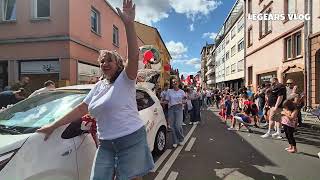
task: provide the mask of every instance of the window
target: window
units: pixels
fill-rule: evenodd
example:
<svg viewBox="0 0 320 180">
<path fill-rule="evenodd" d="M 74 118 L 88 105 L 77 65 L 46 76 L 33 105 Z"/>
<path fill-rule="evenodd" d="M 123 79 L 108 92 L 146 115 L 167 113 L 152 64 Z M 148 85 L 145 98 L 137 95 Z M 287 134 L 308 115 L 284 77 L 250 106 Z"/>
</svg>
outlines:
<svg viewBox="0 0 320 180">
<path fill-rule="evenodd" d="M 302 42 L 301 31 L 290 36 L 285 39 L 285 61 L 290 59 L 295 58 L 302 55 Z"/>
<path fill-rule="evenodd" d="M 292 41 L 291 37 L 290 37 L 286 39 L 286 58 L 288 59 L 292 58 Z"/>
<path fill-rule="evenodd" d="M 248 0 L 248 13 L 251 14 L 252 12 L 252 0 Z"/>
<path fill-rule="evenodd" d="M 242 51 L 244 48 L 244 40 L 243 39 L 239 41 L 238 44 L 238 52 Z"/>
<path fill-rule="evenodd" d="M 228 51 L 227 50 L 225 60 L 227 61 L 230 57 L 230 52 Z"/>
<path fill-rule="evenodd" d="M 236 72 L 236 64 L 235 63 L 231 65 L 231 74 L 232 74 Z"/>
<path fill-rule="evenodd" d="M 231 49 L 231 57 L 235 55 L 236 51 L 236 45 L 234 45 Z"/>
<path fill-rule="evenodd" d="M 119 31 L 117 27 L 115 26 L 113 26 L 113 44 L 117 46 L 119 46 Z"/>
<path fill-rule="evenodd" d="M 284 14 L 286 15 L 291 14 L 295 14 L 296 12 L 296 0 L 285 0 L 284 3 Z"/>
<path fill-rule="evenodd" d="M 234 27 L 231 31 L 231 41 L 236 35 L 236 28 Z"/>
<path fill-rule="evenodd" d="M 253 32 L 252 25 L 248 30 L 248 47 L 252 46 L 253 42 Z"/>
<path fill-rule="evenodd" d="M 244 25 L 244 17 L 240 17 L 242 18 L 239 20 L 237 27 L 238 25 L 238 32 L 239 32 L 243 29 Z"/>
<path fill-rule="evenodd" d="M 1 11 L 2 13 L 1 12 L 2 21 L 15 21 L 16 19 L 16 0 L 2 0 L 2 1 L 0 0 Z"/>
<path fill-rule="evenodd" d="M 239 72 L 244 70 L 244 60 L 240 60 L 238 63 L 238 66 L 237 64 L 238 67 L 237 66 L 238 71 Z"/>
<path fill-rule="evenodd" d="M 92 9 L 91 12 L 91 30 L 96 33 L 99 34 L 100 34 L 100 15 L 98 11 L 94 9 Z"/>
<path fill-rule="evenodd" d="M 254 84 L 253 83 L 253 67 L 251 66 L 252 67 L 248 67 L 248 85 Z"/>
<path fill-rule="evenodd" d="M 295 55 L 297 56 L 301 55 L 301 33 L 299 33 L 295 35 L 295 47 L 294 45 L 295 49 Z"/>
<path fill-rule="evenodd" d="M 152 106 L 155 102 L 153 100 L 149 95 L 148 93 L 141 90 L 137 90 L 136 93 L 136 99 L 137 103 L 138 111 L 140 111 L 147 108 Z"/>
<path fill-rule="evenodd" d="M 259 33 L 260 39 L 261 39 L 266 36 L 272 32 L 272 25 L 271 20 L 260 20 L 259 23 Z M 263 14 L 271 14 L 271 9 L 270 9 Z"/>
<path fill-rule="evenodd" d="M 229 38 L 229 34 L 225 37 L 226 41 L 226 45 L 229 44 L 230 40 Z"/>
<path fill-rule="evenodd" d="M 226 76 L 230 75 L 230 67 L 229 65 L 226 69 Z"/>
<path fill-rule="evenodd" d="M 46 18 L 50 17 L 50 0 L 33 0 L 34 13 L 33 17 L 37 19 L 38 18 Z"/>
</svg>

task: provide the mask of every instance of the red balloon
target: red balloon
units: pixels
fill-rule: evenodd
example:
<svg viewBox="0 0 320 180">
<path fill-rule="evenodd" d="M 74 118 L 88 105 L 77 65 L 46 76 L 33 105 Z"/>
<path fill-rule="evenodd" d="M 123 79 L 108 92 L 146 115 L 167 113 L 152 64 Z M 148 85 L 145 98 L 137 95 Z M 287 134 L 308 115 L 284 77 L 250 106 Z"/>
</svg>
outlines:
<svg viewBox="0 0 320 180">
<path fill-rule="evenodd" d="M 153 52 L 149 50 L 148 50 L 144 52 L 144 59 L 143 63 L 145 64 L 149 62 L 152 58 L 154 58 Z"/>
</svg>

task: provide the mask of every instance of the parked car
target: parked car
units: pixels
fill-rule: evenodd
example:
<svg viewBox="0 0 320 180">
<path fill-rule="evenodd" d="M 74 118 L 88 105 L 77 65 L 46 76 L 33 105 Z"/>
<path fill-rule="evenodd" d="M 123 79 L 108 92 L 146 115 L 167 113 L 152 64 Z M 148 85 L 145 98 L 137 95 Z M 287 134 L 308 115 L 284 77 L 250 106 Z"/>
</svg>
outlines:
<svg viewBox="0 0 320 180">
<path fill-rule="evenodd" d="M 58 89 L 58 90 L 35 96 L 22 101 L 0 113 L 0 180 L 85 180 L 89 179 L 91 169 L 96 149 L 92 135 L 80 129 L 81 123 L 76 122 L 57 128 L 46 142 L 44 140 L 44 135 L 36 132 L 40 127 L 58 120 L 78 105 L 82 101 L 93 86 L 94 85 L 78 85 Z M 137 103 L 140 116 L 144 122 L 147 130 L 147 139 L 150 150 L 160 154 L 164 152 L 166 144 L 166 132 L 167 126 L 163 111 L 158 99 L 152 91 L 142 86 L 137 86 Z"/>
</svg>

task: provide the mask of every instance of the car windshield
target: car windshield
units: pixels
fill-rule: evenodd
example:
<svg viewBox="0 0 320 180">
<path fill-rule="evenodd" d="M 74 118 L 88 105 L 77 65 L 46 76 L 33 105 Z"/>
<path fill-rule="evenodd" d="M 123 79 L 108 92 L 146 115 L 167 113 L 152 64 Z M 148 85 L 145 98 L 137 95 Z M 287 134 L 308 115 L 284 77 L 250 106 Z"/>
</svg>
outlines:
<svg viewBox="0 0 320 180">
<path fill-rule="evenodd" d="M 59 90 L 57 91 L 49 92 L 29 98 L 5 110 L 0 113 L 0 129 L 9 133 L 12 132 L 12 134 L 33 133 L 38 128 L 58 120 L 69 112 L 79 104 L 80 104 L 87 94 L 89 92 L 85 90 L 77 91 L 79 90 Z"/>
</svg>

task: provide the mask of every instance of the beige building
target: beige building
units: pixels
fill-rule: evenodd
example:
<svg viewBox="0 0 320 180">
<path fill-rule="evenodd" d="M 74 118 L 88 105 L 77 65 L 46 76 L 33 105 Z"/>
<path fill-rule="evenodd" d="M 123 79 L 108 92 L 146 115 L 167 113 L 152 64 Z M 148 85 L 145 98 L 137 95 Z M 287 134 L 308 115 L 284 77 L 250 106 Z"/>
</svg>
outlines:
<svg viewBox="0 0 320 180">
<path fill-rule="evenodd" d="M 270 80 L 273 77 L 278 77 L 281 82 L 285 82 L 289 78 L 294 79 L 298 85 L 301 93 L 304 89 L 304 63 L 305 59 L 304 36 L 304 20 L 288 20 L 288 18 L 284 20 L 254 20 L 247 18 L 246 23 L 246 85 L 252 85 L 254 89 L 259 85 Z M 304 14 L 304 5 L 305 0 L 283 0 L 279 1 L 269 0 L 246 0 L 246 16 L 259 13 L 266 14 L 285 14 L 287 18 L 287 14 Z"/>
<path fill-rule="evenodd" d="M 84 1 L 70 0 L 28 0 L 0 0 L 1 4 L 0 15 L 0 89 L 12 84 L 22 76 L 29 76 L 31 79 L 31 85 L 33 90 L 40 88 L 45 80 L 51 79 L 61 86 L 83 83 L 87 83 L 97 80 L 95 79 L 101 75 L 97 58 L 101 49 L 116 50 L 123 58 L 127 59 L 127 45 L 124 25 L 120 18 L 116 12 L 107 1 L 103 0 Z M 144 44 L 141 39 L 137 38 L 140 46 Z"/>
<path fill-rule="evenodd" d="M 201 65 L 200 80 L 201 78 L 200 86 L 203 88 L 211 88 L 215 87 L 215 75 L 214 62 L 214 58 L 213 54 L 215 46 L 214 44 L 206 44 L 202 49 L 200 55 L 201 53 Z"/>
</svg>

